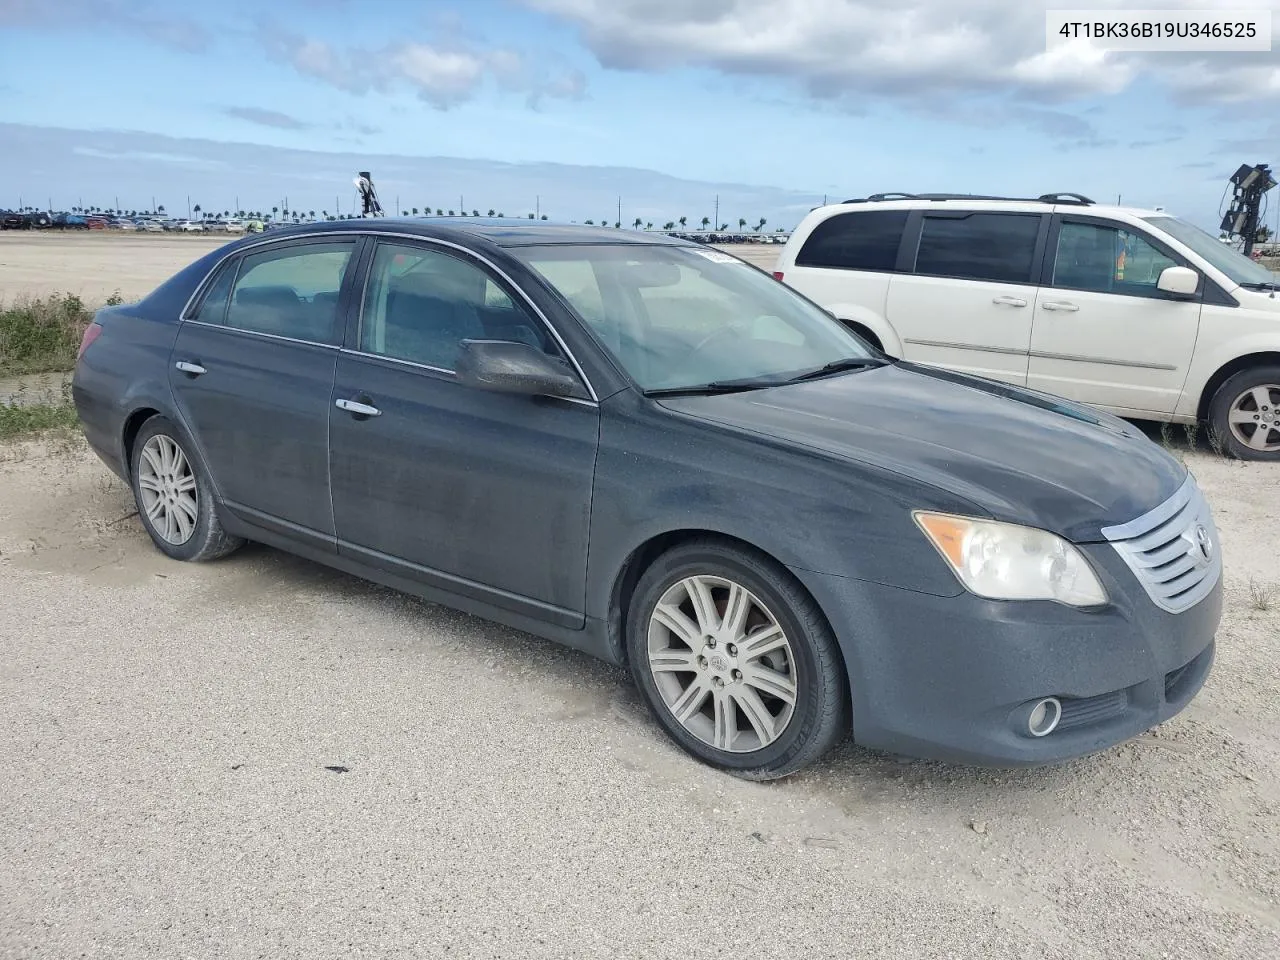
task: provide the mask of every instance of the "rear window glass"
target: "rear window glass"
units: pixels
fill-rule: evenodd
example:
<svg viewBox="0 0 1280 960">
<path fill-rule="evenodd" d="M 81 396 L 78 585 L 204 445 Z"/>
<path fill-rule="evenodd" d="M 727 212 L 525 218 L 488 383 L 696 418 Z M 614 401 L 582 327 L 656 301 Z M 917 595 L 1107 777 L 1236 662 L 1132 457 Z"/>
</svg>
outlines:
<svg viewBox="0 0 1280 960">
<path fill-rule="evenodd" d="M 796 258 L 796 265 L 874 271 L 892 271 L 895 267 L 899 246 L 908 216 L 908 212 L 882 210 L 839 214 L 820 223 L 809 236 Z"/>
<path fill-rule="evenodd" d="M 924 217 L 916 261 L 915 273 L 939 276 L 1013 283 L 1029 283 L 1032 278 L 1034 252 L 1041 221 L 1040 216 L 991 213 L 976 213 L 961 217 Z"/>
</svg>

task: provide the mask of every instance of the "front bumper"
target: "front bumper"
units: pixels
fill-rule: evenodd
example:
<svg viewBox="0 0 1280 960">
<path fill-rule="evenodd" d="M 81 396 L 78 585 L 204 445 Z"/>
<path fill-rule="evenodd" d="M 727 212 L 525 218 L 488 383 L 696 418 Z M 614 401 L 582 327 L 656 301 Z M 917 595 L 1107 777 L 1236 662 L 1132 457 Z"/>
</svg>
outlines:
<svg viewBox="0 0 1280 960">
<path fill-rule="evenodd" d="M 855 742 L 870 748 L 919 757 L 994 766 L 1024 766 L 1058 762 L 1107 748 L 1141 733 L 1181 711 L 1200 689 L 1210 671 L 1222 605 L 1221 578 L 1200 602 L 1179 614 L 1165 612 L 1152 603 L 1110 544 L 1082 545 L 1113 601 L 1101 611 L 1087 612 L 1050 602 L 993 602 L 967 594 L 946 598 L 801 570 L 793 570 L 827 613 L 841 645 L 849 675 Z M 1030 701 L 1057 696 L 1063 704 L 1062 720 L 1052 734 L 1037 739 L 1026 732 L 1025 711 Z"/>
</svg>

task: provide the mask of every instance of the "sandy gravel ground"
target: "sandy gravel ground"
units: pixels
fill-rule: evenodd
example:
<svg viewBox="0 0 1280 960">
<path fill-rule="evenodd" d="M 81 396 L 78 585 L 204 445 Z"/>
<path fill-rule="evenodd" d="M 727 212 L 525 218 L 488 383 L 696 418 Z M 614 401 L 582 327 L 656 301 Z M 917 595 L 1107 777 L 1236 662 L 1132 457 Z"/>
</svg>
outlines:
<svg viewBox="0 0 1280 960">
<path fill-rule="evenodd" d="M 100 232 L 45 233 L 29 231 L 0 231 L 0 305 L 22 296 L 43 296 L 53 293 L 74 293 L 91 305 L 97 305 L 117 291 L 126 300 L 139 299 L 176 272 L 206 252 L 239 237 L 220 235 L 147 234 Z M 761 244 L 725 247 L 729 251 L 771 270 L 782 246 Z"/>
<path fill-rule="evenodd" d="M 1267 958 L 1280 957 L 1280 565 L 1276 561 L 1280 466 L 1245 465 L 1181 450 L 1213 502 L 1226 558 L 1226 610 L 1216 667 L 1204 691 L 1179 718 L 1110 752 L 1049 769 L 1004 773 L 901 760 L 845 745 L 818 767 L 776 785 L 743 784 L 684 758 L 650 720 L 624 674 L 566 649 L 385 590 L 267 548 L 250 547 L 214 565 L 176 564 L 154 550 L 138 522 L 129 493 L 77 440 L 0 444 L 0 958 L 520 957 L 951 958 Z"/>
</svg>

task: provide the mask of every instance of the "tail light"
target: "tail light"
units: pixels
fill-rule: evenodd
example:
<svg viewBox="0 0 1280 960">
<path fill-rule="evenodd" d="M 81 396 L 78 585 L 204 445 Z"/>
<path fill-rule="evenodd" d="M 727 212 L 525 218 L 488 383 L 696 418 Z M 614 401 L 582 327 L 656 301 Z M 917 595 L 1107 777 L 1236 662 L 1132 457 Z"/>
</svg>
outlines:
<svg viewBox="0 0 1280 960">
<path fill-rule="evenodd" d="M 101 334 L 103 327 L 96 321 L 90 323 L 84 332 L 77 356 L 77 361 L 83 355 L 85 351 L 98 337 Z"/>
<path fill-rule="evenodd" d="M 772 275 L 774 279 L 781 282 L 784 278 L 784 273 L 781 271 L 774 271 Z"/>
</svg>

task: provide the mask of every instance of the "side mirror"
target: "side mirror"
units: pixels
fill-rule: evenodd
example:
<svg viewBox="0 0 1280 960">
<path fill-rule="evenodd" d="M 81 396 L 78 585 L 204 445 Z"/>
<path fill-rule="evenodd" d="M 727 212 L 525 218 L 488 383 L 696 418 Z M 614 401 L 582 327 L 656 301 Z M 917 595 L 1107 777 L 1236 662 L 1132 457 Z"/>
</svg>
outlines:
<svg viewBox="0 0 1280 960">
<path fill-rule="evenodd" d="M 533 396 L 570 396 L 579 382 L 563 362 L 526 343 L 515 341 L 477 340 L 463 340 L 456 368 L 459 381 L 480 389 Z"/>
<path fill-rule="evenodd" d="M 1199 284 L 1199 275 L 1193 270 L 1186 267 L 1173 266 L 1164 269 L 1158 278 L 1157 287 L 1161 291 L 1178 296 L 1193 296 L 1197 291 Z"/>
</svg>

